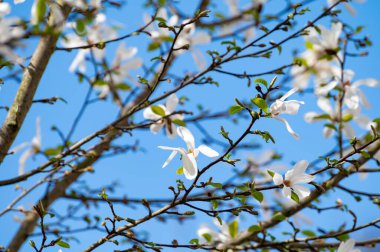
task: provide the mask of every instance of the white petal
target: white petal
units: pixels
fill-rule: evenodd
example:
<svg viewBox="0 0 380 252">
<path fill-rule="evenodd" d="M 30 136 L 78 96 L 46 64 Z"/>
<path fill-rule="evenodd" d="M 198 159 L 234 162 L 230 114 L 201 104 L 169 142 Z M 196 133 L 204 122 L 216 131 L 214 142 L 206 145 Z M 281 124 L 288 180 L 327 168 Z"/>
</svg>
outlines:
<svg viewBox="0 0 380 252">
<path fill-rule="evenodd" d="M 291 189 L 288 187 L 284 186 L 282 192 L 284 196 L 290 199 L 291 197 Z"/>
<path fill-rule="evenodd" d="M 166 131 L 166 135 L 171 139 L 174 139 L 175 138 L 177 134 L 176 129 L 177 131 L 176 127 L 173 123 L 167 124 L 167 123 L 165 124 L 166 128 L 165 126 Z"/>
<path fill-rule="evenodd" d="M 171 161 L 176 155 L 177 153 L 178 152 L 174 150 L 170 155 L 163 165 L 162 168 L 165 168 Z"/>
<path fill-rule="evenodd" d="M 160 131 L 164 124 L 160 123 L 157 123 L 150 125 L 150 131 L 154 134 L 156 134 Z"/>
<path fill-rule="evenodd" d="M 355 81 L 355 82 L 351 84 L 351 86 L 356 87 L 361 86 L 359 85 L 364 85 L 370 87 L 375 87 L 380 86 L 380 82 L 379 81 L 375 79 L 369 78 L 370 79 L 366 79 Z"/>
<path fill-rule="evenodd" d="M 195 149 L 195 141 L 193 135 L 187 128 L 183 127 L 178 127 L 177 130 L 178 135 L 184 140 L 188 147 L 188 149 L 193 150 Z"/>
<path fill-rule="evenodd" d="M 203 154 L 209 157 L 215 157 L 220 156 L 218 155 L 220 154 L 211 148 L 205 145 L 200 145 L 197 149 Z"/>
<path fill-rule="evenodd" d="M 302 199 L 310 195 L 310 190 L 308 188 L 298 185 L 293 185 L 292 187 L 295 193 L 298 195 L 299 199 Z"/>
<path fill-rule="evenodd" d="M 349 87 L 350 88 L 346 88 L 346 90 L 344 98 L 344 103 L 351 109 L 357 109 L 359 106 L 359 96 L 356 91 L 356 89 Z"/>
<path fill-rule="evenodd" d="M 167 99 L 165 105 L 169 114 L 174 112 L 178 104 L 179 100 L 177 96 L 175 95 L 177 94 L 171 94 Z"/>
<path fill-rule="evenodd" d="M 326 127 L 324 127 L 323 132 L 324 137 L 328 139 L 329 138 L 332 136 L 333 132 L 334 132 L 332 128 Z"/>
<path fill-rule="evenodd" d="M 272 117 L 284 123 L 286 127 L 288 132 L 297 140 L 299 140 L 299 138 L 298 134 L 295 133 L 289 124 L 284 118 L 278 117 Z"/>
<path fill-rule="evenodd" d="M 312 111 L 310 112 L 305 113 L 304 118 L 306 122 L 311 123 L 316 121 L 319 119 L 313 119 L 319 115 L 318 113 Z"/>
<path fill-rule="evenodd" d="M 318 99 L 317 104 L 319 107 L 320 108 L 325 112 L 330 115 L 333 115 L 334 113 L 330 102 L 329 99 L 322 97 Z"/>
<path fill-rule="evenodd" d="M 347 137 L 351 139 L 352 138 L 356 136 L 355 131 L 350 125 L 346 123 L 347 124 L 344 124 L 343 128 L 343 132 Z"/>
<path fill-rule="evenodd" d="M 200 31 L 195 34 L 194 35 L 191 40 L 192 40 L 192 45 L 202 44 L 206 44 L 210 42 L 211 41 L 211 37 L 207 32 L 203 31 Z"/>
<path fill-rule="evenodd" d="M 326 95 L 338 85 L 338 82 L 336 81 L 331 81 L 331 82 L 324 86 L 320 86 L 315 89 L 315 94 L 318 96 L 324 96 Z"/>
<path fill-rule="evenodd" d="M 183 168 L 184 174 L 187 179 L 192 180 L 196 177 L 198 173 L 197 164 L 195 159 L 192 153 L 189 153 L 185 155 L 182 155 Z"/>
<path fill-rule="evenodd" d="M 351 239 L 347 239 L 349 240 L 344 241 L 343 240 L 338 248 L 337 252 L 351 252 L 351 251 L 355 245 L 355 240 Z"/>
<path fill-rule="evenodd" d="M 18 175 L 23 175 L 25 172 L 25 166 L 27 159 L 33 155 L 34 153 L 33 149 L 27 149 L 21 156 L 19 160 L 19 166 Z"/>
<path fill-rule="evenodd" d="M 149 107 L 147 108 L 143 111 L 143 115 L 145 119 L 153 120 L 157 120 L 161 118 L 162 117 L 154 113 L 151 109 L 151 107 Z"/>
<path fill-rule="evenodd" d="M 275 173 L 272 179 L 273 179 L 274 184 L 277 185 L 282 185 L 283 183 L 283 178 L 280 174 L 276 173 Z"/>
<path fill-rule="evenodd" d="M 290 90 L 281 97 L 280 100 L 284 101 L 284 100 L 293 94 L 298 91 L 298 88 L 293 88 Z"/>
<path fill-rule="evenodd" d="M 295 173 L 296 174 L 300 174 L 304 173 L 307 168 L 309 164 L 307 160 L 302 160 L 298 161 L 294 166 L 293 169 Z"/>
<path fill-rule="evenodd" d="M 304 104 L 304 102 L 295 100 L 290 100 L 292 101 L 285 101 L 286 109 L 281 113 L 286 114 L 294 115 L 298 113 L 300 105 L 303 104 Z"/>
</svg>

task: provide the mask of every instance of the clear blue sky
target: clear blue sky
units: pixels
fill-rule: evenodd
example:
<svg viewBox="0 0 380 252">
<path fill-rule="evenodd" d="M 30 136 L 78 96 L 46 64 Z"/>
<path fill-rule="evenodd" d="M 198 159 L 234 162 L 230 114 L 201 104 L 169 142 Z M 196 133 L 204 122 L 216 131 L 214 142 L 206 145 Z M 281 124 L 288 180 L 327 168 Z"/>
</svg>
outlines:
<svg viewBox="0 0 380 252">
<path fill-rule="evenodd" d="M 126 134 L 117 142 L 129 144 L 139 139 L 146 152 L 132 153 L 102 160 L 94 165 L 95 173 L 84 175 L 80 180 L 86 180 L 90 187 L 97 188 L 115 181 L 121 183 L 110 196 L 127 196 L 145 198 L 168 197 L 172 194 L 167 188 L 175 183 L 177 179 L 186 179 L 175 174 L 176 168 L 180 166 L 179 160 L 175 160 L 165 169 L 160 169 L 170 152 L 156 149 L 158 145 L 178 146 L 183 144 L 180 139 L 172 141 L 161 134 L 152 136 L 148 131 L 138 131 L 131 137 Z M 66 133 L 75 117 L 87 91 L 87 84 L 78 84 L 75 76 L 69 73 L 68 69 L 75 53 L 56 52 L 52 58 L 35 96 L 37 99 L 58 96 L 64 98 L 68 103 L 57 102 L 54 106 L 43 104 L 34 104 L 28 115 L 14 146 L 31 139 L 35 133 L 35 120 L 37 116 L 41 117 L 43 148 L 52 147 L 59 142 L 58 135 L 50 130 L 53 124 Z M 310 94 L 294 98 L 306 101 L 298 116 L 289 117 L 289 121 L 296 132 L 300 133 L 301 141 L 295 141 L 287 132 L 280 122 L 272 120 L 263 120 L 258 123 L 258 128 L 270 131 L 277 141 L 275 145 L 256 139 L 265 149 L 272 148 L 285 155 L 282 162 L 290 167 L 292 162 L 304 159 L 312 161 L 334 146 L 334 139 L 326 140 L 322 137 L 322 124 L 307 124 L 303 119 L 303 114 L 316 109 L 315 100 Z M 354 25 L 364 25 L 374 45 L 370 50 L 370 56 L 362 58 L 350 58 L 348 64 L 356 73 L 356 79 L 373 77 L 380 80 L 379 66 L 380 62 L 380 34 L 378 30 L 380 1 L 370 0 L 365 4 L 353 4 L 357 12 L 355 18 L 346 12 L 342 15 L 343 19 Z M 234 104 L 234 98 L 247 99 L 256 95 L 253 88 L 247 88 L 244 81 L 221 75 L 214 75 L 220 83 L 220 88 L 214 86 L 202 87 L 190 87 L 180 92 L 178 96 L 185 95 L 190 99 L 186 109 L 196 109 L 196 105 L 200 103 L 206 108 L 215 111 L 220 111 Z M 212 223 L 209 218 L 200 214 L 196 220 L 186 222 L 180 226 L 175 220 L 165 223 L 149 222 L 139 227 L 151 233 L 149 240 L 170 243 L 174 237 L 183 244 L 196 237 L 196 231 L 201 223 Z M 72 139 L 78 140 L 110 123 L 117 115 L 117 107 L 109 101 L 90 106 Z M 291 61 L 289 48 L 303 47 L 303 40 L 299 39 L 285 46 L 282 55 L 270 60 L 247 61 L 237 64 L 231 64 L 230 69 L 235 72 L 243 69 L 249 72 L 261 72 Z M 109 12 L 108 18 L 127 25 L 119 34 L 133 30 L 142 24 L 142 13 L 152 11 L 143 9 L 139 1 L 130 0 L 122 10 Z M 335 193 L 329 194 L 329 198 L 323 197 L 323 202 L 332 202 L 338 197 L 349 203 L 353 210 L 367 212 L 359 217 L 358 222 L 363 223 L 379 217 L 379 209 L 363 202 L 355 203 L 345 194 L 339 191 L 339 196 Z M 313 211 L 304 211 L 316 222 L 327 229 L 336 227 L 346 221 L 351 225 L 351 220 L 349 214 L 340 214 L 336 211 L 327 213 L 318 218 Z M 203 124 L 215 138 L 219 138 L 219 126 L 224 125 L 231 133 L 232 137 L 240 135 L 245 125 L 242 120 L 238 126 L 226 121 L 209 121 Z M 6 245 L 19 226 L 12 218 L 13 213 L 9 213 L 0 219 L 1 234 L 0 245 Z M 375 191 L 380 175 L 373 175 L 362 182 L 356 175 L 342 183 L 364 191 Z M 19 154 L 6 158 L 1 168 L 1 179 L 17 176 Z M 379 89 L 364 89 L 373 109 L 364 112 L 372 118 L 380 117 Z M 71 241 L 72 251 L 80 251 L 104 234 L 98 232 L 75 235 L 82 243 Z M 10 81 L 0 90 L 0 105 L 10 105 L 18 87 L 18 82 Z M 136 37 L 126 41 L 128 46 L 135 46 L 139 48 L 138 56 L 147 61 L 156 55 L 145 52 L 147 40 L 141 37 Z M 14 186 L 0 187 L 0 210 L 6 207 L 21 191 L 15 191 Z M 196 70 L 194 63 L 188 63 L 191 57 L 185 56 L 176 62 L 175 71 L 179 75 L 186 69 Z M 231 167 L 218 164 L 210 174 L 220 181 L 230 174 Z M 117 211 L 122 215 L 134 218 L 145 215 L 146 211 L 117 206 Z M 41 196 L 44 190 L 36 190 L 21 204 L 28 208 Z M 27 3 L 14 7 L 15 14 L 28 17 L 31 0 Z M 317 15 L 324 0 L 310 6 L 313 11 L 307 16 L 308 20 Z M 110 214 L 107 207 L 103 206 L 95 210 L 96 214 L 103 217 Z M 181 1 L 183 11 L 187 13 L 194 9 L 188 1 Z M 280 0 L 272 0 L 266 9 L 275 12 Z M 37 157 L 34 162 L 30 159 L 26 169 L 31 169 L 44 160 Z M 71 202 L 60 200 L 54 205 L 55 210 L 62 209 Z M 195 133 L 197 143 L 201 143 L 201 134 L 191 124 L 189 128 Z M 256 217 L 244 218 L 245 226 L 256 224 Z M 120 249 L 111 244 L 106 244 L 97 251 L 110 251 L 110 249 Z M 355 236 L 357 239 L 379 235 L 378 233 L 363 233 Z M 106 48 L 109 60 L 113 58 L 115 45 Z M 249 152 L 245 151 L 238 154 L 241 159 L 252 153 L 258 155 L 260 151 Z M 27 55 L 35 47 L 32 42 L 23 53 Z M 199 162 L 204 165 L 210 160 L 200 157 Z M 33 184 L 32 180 L 21 184 L 26 188 Z M 5 118 L 6 111 L 0 110 L 1 121 Z M 29 245 L 25 245 L 22 251 L 30 251 Z M 272 37 L 275 40 L 286 35 L 282 34 Z M 132 75 L 142 74 L 142 71 L 134 71 Z M 221 48 L 215 42 L 214 49 Z M 45 251 L 57 251 L 56 247 Z M 210 49 L 206 47 L 198 47 L 203 50 Z M 223 12 L 226 7 L 220 6 Z M 300 24 L 306 23 L 306 18 Z M 221 151 L 217 146 L 212 146 Z"/>
</svg>

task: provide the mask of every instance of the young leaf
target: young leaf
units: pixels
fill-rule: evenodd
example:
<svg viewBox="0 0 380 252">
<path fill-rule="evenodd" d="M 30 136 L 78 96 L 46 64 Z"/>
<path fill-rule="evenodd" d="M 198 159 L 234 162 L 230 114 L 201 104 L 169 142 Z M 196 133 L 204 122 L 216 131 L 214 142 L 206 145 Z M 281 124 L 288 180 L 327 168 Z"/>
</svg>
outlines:
<svg viewBox="0 0 380 252">
<path fill-rule="evenodd" d="M 238 234 L 238 222 L 239 221 L 235 220 L 229 224 L 229 233 L 232 238 L 235 238 Z"/>
<path fill-rule="evenodd" d="M 268 106 L 267 102 L 263 99 L 258 97 L 251 99 L 252 103 L 254 104 L 261 109 L 266 113 L 268 113 Z"/>
<path fill-rule="evenodd" d="M 64 248 L 70 248 L 70 245 L 67 243 L 61 240 L 57 242 L 56 245 L 57 245 Z"/>
<path fill-rule="evenodd" d="M 160 116 L 165 116 L 165 112 L 164 109 L 159 106 L 153 105 L 151 107 L 152 112 Z"/>
<path fill-rule="evenodd" d="M 234 114 L 239 113 L 242 109 L 243 111 L 243 107 L 241 107 L 241 106 L 237 104 L 232 106 L 229 108 L 229 114 Z"/>
</svg>

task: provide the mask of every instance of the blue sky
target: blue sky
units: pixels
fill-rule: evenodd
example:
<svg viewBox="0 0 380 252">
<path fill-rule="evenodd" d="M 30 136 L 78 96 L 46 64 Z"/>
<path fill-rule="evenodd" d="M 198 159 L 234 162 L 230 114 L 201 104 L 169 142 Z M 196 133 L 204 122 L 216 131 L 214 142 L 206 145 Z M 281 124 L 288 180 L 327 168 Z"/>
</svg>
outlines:
<svg viewBox="0 0 380 252">
<path fill-rule="evenodd" d="M 105 159 L 95 164 L 95 173 L 87 174 L 81 177 L 93 189 L 117 181 L 121 184 L 110 196 L 127 196 L 145 198 L 168 197 L 172 194 L 167 188 L 175 183 L 176 179 L 182 179 L 187 184 L 191 183 L 182 176 L 175 175 L 175 171 L 180 165 L 180 160 L 175 160 L 166 169 L 160 169 L 170 152 L 157 149 L 158 145 L 178 146 L 183 144 L 180 139 L 171 141 L 162 134 L 152 136 L 148 131 L 138 131 L 131 137 L 126 134 L 117 141 L 128 145 L 138 139 L 146 151 L 117 156 L 111 159 Z M 87 85 L 78 83 L 77 78 L 67 71 L 75 53 L 56 52 L 52 58 L 35 96 L 37 99 L 58 96 L 64 98 L 69 103 L 57 102 L 54 106 L 43 104 L 33 105 L 15 142 L 14 146 L 31 139 L 35 133 L 35 121 L 38 115 L 41 119 L 43 148 L 52 147 L 60 142 L 57 134 L 50 129 L 54 125 L 66 133 L 77 113 L 87 91 Z M 301 108 L 299 116 L 287 117 L 295 131 L 300 134 L 301 140 L 296 142 L 288 133 L 280 122 L 272 120 L 260 120 L 256 128 L 270 131 L 276 140 L 276 144 L 268 144 L 256 138 L 250 140 L 262 144 L 263 150 L 273 148 L 284 155 L 283 163 L 290 167 L 293 162 L 303 159 L 312 161 L 334 146 L 334 139 L 325 140 L 322 135 L 322 123 L 308 124 L 303 120 L 303 114 L 316 109 L 315 98 L 310 95 L 296 95 L 295 99 L 304 100 L 306 104 Z M 365 25 L 364 33 L 369 34 L 374 45 L 370 50 L 369 56 L 362 58 L 350 58 L 347 66 L 356 72 L 356 79 L 369 78 L 380 79 L 379 65 L 380 61 L 380 34 L 378 30 L 380 1 L 368 0 L 367 4 L 353 4 L 358 14 L 353 17 L 345 11 L 340 17 L 354 26 Z M 188 97 L 189 101 L 185 108 L 196 112 L 196 105 L 200 104 L 212 111 L 221 111 L 234 104 L 234 98 L 245 99 L 252 98 L 255 94 L 255 90 L 246 86 L 244 81 L 221 75 L 213 75 L 219 81 L 221 86 L 189 87 L 177 94 Z M 188 221 L 181 225 L 174 221 L 165 223 L 149 222 L 141 226 L 141 230 L 148 230 L 151 234 L 149 240 L 170 243 L 174 237 L 181 243 L 185 243 L 196 236 L 196 231 L 201 223 L 211 223 L 211 219 L 199 214 L 196 220 Z M 117 107 L 108 100 L 89 107 L 72 139 L 77 140 L 103 127 L 117 117 Z M 281 55 L 269 60 L 246 60 L 230 65 L 228 69 L 235 72 L 242 69 L 252 72 L 261 72 L 291 62 L 291 49 L 302 48 L 304 41 L 300 38 L 285 46 Z M 127 1 L 126 7 L 118 11 L 110 10 L 107 18 L 125 24 L 119 35 L 143 25 L 142 12 L 152 12 L 133 1 Z M 362 212 L 364 208 L 366 212 L 359 217 L 358 222 L 363 223 L 379 217 L 379 210 L 366 202 L 355 203 L 347 194 L 336 191 L 321 199 L 328 205 L 338 197 L 349 204 L 352 210 Z M 316 222 L 327 229 L 336 227 L 346 221 L 350 223 L 350 217 L 347 213 L 337 216 L 338 212 L 328 212 L 319 217 L 311 210 L 304 211 Z M 225 120 L 207 121 L 202 125 L 207 128 L 212 136 L 221 139 L 218 133 L 221 125 L 230 131 L 232 137 L 238 136 L 246 126 L 242 120 L 237 126 Z M 355 188 L 365 191 L 374 191 L 380 175 L 373 175 L 362 181 L 356 176 L 345 180 L 342 185 L 351 185 Z M 7 227 L 7 231 L 0 235 L 0 245 L 6 245 L 18 227 L 12 217 L 14 213 L 9 213 L 0 219 L 0 227 Z M 19 85 L 14 81 L 8 81 L 0 91 L 0 105 L 10 105 Z M 2 166 L 2 179 L 17 176 L 19 153 L 7 158 Z M 364 112 L 372 118 L 380 117 L 379 109 L 380 103 L 378 89 L 364 89 L 373 109 Z M 103 235 L 97 231 L 77 235 L 81 242 L 70 242 L 73 251 L 79 251 Z M 135 37 L 126 41 L 128 46 L 135 46 L 139 48 L 138 56 L 147 61 L 156 55 L 144 51 L 149 40 L 144 37 Z M 1 188 L 0 210 L 7 206 L 21 191 L 14 191 L 14 185 Z M 175 73 L 180 74 L 190 67 L 192 71 L 197 70 L 190 57 L 184 54 L 176 63 L 173 69 Z M 218 165 L 210 173 L 215 179 L 221 181 L 231 173 L 231 167 L 224 165 Z M 117 211 L 132 218 L 137 218 L 146 214 L 145 210 L 117 206 Z M 14 7 L 14 15 L 28 17 L 31 1 Z M 302 25 L 308 20 L 316 16 L 320 10 L 323 0 L 311 5 L 312 12 L 298 23 Z M 30 207 L 43 192 L 42 188 L 35 191 L 20 204 Z M 103 206 L 91 212 L 103 217 L 110 214 L 107 207 Z M 194 9 L 190 1 L 181 1 L 180 7 L 187 13 Z M 272 0 L 265 11 L 277 12 L 279 0 Z M 244 226 L 256 224 L 256 217 L 241 218 Z M 115 45 L 106 47 L 108 60 L 113 60 Z M 34 162 L 30 159 L 26 169 L 31 169 L 44 160 L 37 157 Z M 251 154 L 258 154 L 262 151 L 242 151 L 237 156 L 242 159 Z M 199 144 L 202 138 L 200 132 L 191 124 L 189 127 L 194 133 Z M 69 202 L 60 200 L 54 205 L 55 209 L 63 209 Z M 377 235 L 369 232 L 354 235 L 357 239 Z M 117 248 L 111 244 L 106 244 L 97 251 L 106 251 Z M 26 56 L 31 52 L 35 44 L 31 42 L 23 52 Z M 283 33 L 270 38 L 276 41 L 287 34 Z M 21 184 L 26 188 L 34 184 L 32 180 Z M 200 158 L 200 163 L 205 166 L 209 160 L 205 158 Z M 0 119 L 5 119 L 6 111 L 0 110 Z M 218 43 L 214 43 L 213 49 L 221 48 Z M 199 46 L 202 51 L 210 49 L 206 46 Z M 166 89 L 158 89 L 157 97 Z M 141 70 L 132 73 L 132 75 L 142 74 Z M 22 251 L 30 251 L 27 244 Z M 225 12 L 225 6 L 220 6 L 221 11 Z M 57 251 L 56 247 L 45 251 Z M 266 76 L 269 81 L 274 76 Z M 327 19 L 322 24 L 328 25 Z M 241 1 L 243 6 L 247 1 Z M 213 145 L 219 151 L 223 150 Z M 73 227 L 79 226 L 73 222 Z"/>
</svg>

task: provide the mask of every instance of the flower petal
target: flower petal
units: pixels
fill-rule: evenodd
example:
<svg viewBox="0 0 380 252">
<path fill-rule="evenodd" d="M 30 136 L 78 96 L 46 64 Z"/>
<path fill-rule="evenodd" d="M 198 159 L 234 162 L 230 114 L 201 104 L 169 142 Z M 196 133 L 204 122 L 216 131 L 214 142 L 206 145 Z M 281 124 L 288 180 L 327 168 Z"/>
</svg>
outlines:
<svg viewBox="0 0 380 252">
<path fill-rule="evenodd" d="M 281 97 L 280 100 L 284 101 L 284 100 L 293 94 L 298 91 L 298 88 L 293 88 L 290 90 Z"/>
<path fill-rule="evenodd" d="M 188 149 L 193 150 L 195 149 L 195 141 L 192 133 L 187 128 L 183 127 L 178 127 L 177 130 L 178 135 L 184 140 L 188 147 Z"/>
<path fill-rule="evenodd" d="M 198 172 L 197 163 L 192 153 L 187 153 L 186 155 L 182 155 L 183 168 L 184 174 L 187 179 L 192 180 L 197 176 Z"/>
<path fill-rule="evenodd" d="M 292 187 L 295 193 L 298 195 L 299 199 L 302 199 L 310 195 L 310 190 L 308 188 L 298 185 L 293 185 Z"/>
<path fill-rule="evenodd" d="M 284 118 L 278 117 L 272 117 L 284 123 L 286 127 L 288 132 L 297 140 L 299 140 L 299 137 L 297 133 L 295 133 L 289 124 Z"/>
<path fill-rule="evenodd" d="M 200 145 L 197 149 L 203 154 L 207 156 L 213 158 L 211 157 L 216 157 L 220 154 L 211 148 L 205 145 Z"/>
<path fill-rule="evenodd" d="M 285 197 L 290 198 L 291 198 L 291 189 L 288 187 L 284 186 L 282 192 Z"/>
<path fill-rule="evenodd" d="M 163 165 L 162 168 L 165 168 L 171 161 L 176 155 L 177 153 L 178 152 L 174 150 L 170 155 Z"/>
<path fill-rule="evenodd" d="M 154 134 L 156 134 L 160 131 L 164 124 L 160 123 L 157 123 L 150 125 L 150 131 Z"/>
<path fill-rule="evenodd" d="M 275 173 L 272 179 L 273 179 L 274 184 L 277 185 L 282 185 L 283 183 L 283 178 L 280 174 L 276 173 Z"/>
<path fill-rule="evenodd" d="M 176 108 L 179 101 L 178 96 L 177 98 L 176 94 L 171 94 L 167 99 L 165 104 L 166 108 L 169 113 L 170 114 L 174 112 Z"/>
<path fill-rule="evenodd" d="M 147 108 L 143 111 L 143 115 L 145 119 L 154 120 L 160 119 L 162 117 L 154 113 L 153 112 L 149 106 L 148 108 Z"/>
<path fill-rule="evenodd" d="M 307 160 L 302 160 L 298 161 L 294 166 L 293 169 L 295 174 L 300 174 L 304 173 L 307 168 L 309 164 Z"/>
</svg>

